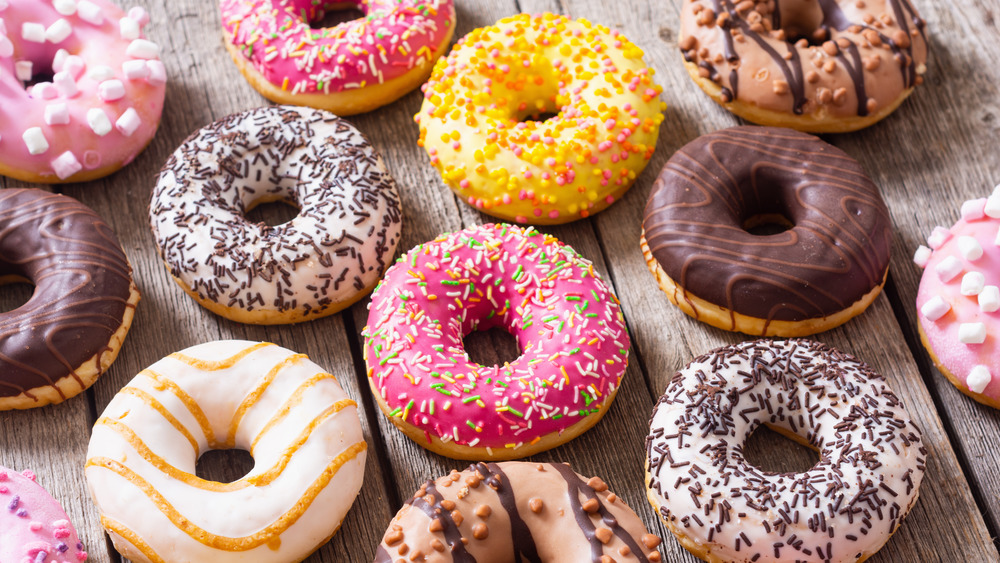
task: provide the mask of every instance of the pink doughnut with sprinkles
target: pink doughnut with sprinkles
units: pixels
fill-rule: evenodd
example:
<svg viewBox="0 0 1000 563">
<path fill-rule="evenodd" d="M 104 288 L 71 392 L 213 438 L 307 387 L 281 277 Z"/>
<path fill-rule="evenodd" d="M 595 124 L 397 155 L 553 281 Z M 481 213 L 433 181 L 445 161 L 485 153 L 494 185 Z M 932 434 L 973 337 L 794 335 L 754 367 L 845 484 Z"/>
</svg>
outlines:
<svg viewBox="0 0 1000 563">
<path fill-rule="evenodd" d="M 341 116 L 367 112 L 392 102 L 414 89 L 429 76 L 435 62 L 444 52 L 454 33 L 456 18 L 453 0 L 220 0 L 221 17 L 229 52 L 245 77 L 259 93 L 277 103 L 309 106 L 330 111 Z M 314 29 L 309 24 L 322 21 L 327 11 L 356 7 L 365 14 L 363 18 L 326 28 Z"/>
<path fill-rule="evenodd" d="M 66 513 L 60 505 L 44 488 L 37 484 L 35 475 L 30 470 L 19 473 L 0 466 L 0 563 L 81 563 L 87 560 L 88 555 Z"/>
<path fill-rule="evenodd" d="M 363 338 L 370 385 L 380 406 L 395 425 L 420 445 L 439 454 L 458 459 L 500 460 L 524 457 L 560 445 L 594 426 L 613 401 L 627 365 L 630 341 L 618 301 L 594 271 L 592 263 L 555 238 L 532 229 L 502 224 L 487 224 L 440 236 L 411 250 L 391 267 L 374 293 Z M 463 346 L 463 337 L 473 331 L 501 327 L 516 337 L 522 356 L 503 365 L 484 366 L 471 361 Z"/>
<path fill-rule="evenodd" d="M 913 260 L 924 269 L 916 300 L 921 338 L 932 359 L 942 373 L 961 391 L 977 401 L 1000 409 L 1000 288 L 1000 185 L 990 197 L 967 201 L 961 207 L 961 217 L 952 228 L 936 227 L 927 239 L 927 246 L 920 245 Z"/>
<path fill-rule="evenodd" d="M 132 8 L 127 14 L 106 0 L 0 0 L 0 174 L 31 182 L 47 183 L 80 182 L 106 176 L 132 161 L 150 141 L 158 128 L 164 100 L 166 76 L 158 45 L 144 38 L 141 30 L 150 19 L 143 8 Z"/>
</svg>

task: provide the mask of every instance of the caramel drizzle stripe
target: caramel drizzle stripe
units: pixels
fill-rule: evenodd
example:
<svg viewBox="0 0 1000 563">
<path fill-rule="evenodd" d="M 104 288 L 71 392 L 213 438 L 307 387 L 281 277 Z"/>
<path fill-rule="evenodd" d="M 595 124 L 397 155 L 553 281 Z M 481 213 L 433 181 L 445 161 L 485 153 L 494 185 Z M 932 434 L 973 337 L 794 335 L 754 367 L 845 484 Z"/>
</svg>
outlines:
<svg viewBox="0 0 1000 563">
<path fill-rule="evenodd" d="M 274 344 L 266 342 L 261 342 L 251 346 L 226 359 L 215 361 L 205 360 L 188 356 L 178 352 L 170 355 L 169 357 L 182 362 L 190 366 L 206 371 L 216 371 L 229 368 L 251 353 L 264 347 L 274 346 Z"/>
<path fill-rule="evenodd" d="M 102 525 L 107 531 L 112 532 L 122 537 L 143 554 L 147 559 L 153 563 L 169 563 L 164 559 L 135 532 L 116 520 L 103 515 L 101 515 L 100 520 Z"/>
<path fill-rule="evenodd" d="M 322 381 L 329 380 L 337 381 L 334 375 L 326 373 L 320 373 L 307 380 L 300 386 L 296 390 L 283 405 L 279 408 L 277 412 L 265 425 L 260 431 L 251 443 L 250 450 L 251 456 L 260 439 L 285 418 L 293 407 L 301 403 L 303 397 L 308 388 Z"/>
<path fill-rule="evenodd" d="M 251 535 L 234 538 L 217 535 L 197 526 L 179 512 L 151 485 L 139 475 L 115 460 L 102 457 L 88 460 L 87 467 L 95 466 L 104 468 L 128 480 L 143 492 L 171 522 L 175 527 L 181 530 L 194 540 L 206 546 L 225 551 L 236 552 L 248 551 L 270 542 L 274 536 L 280 535 L 293 525 L 306 512 L 320 492 L 325 488 L 343 465 L 352 460 L 367 449 L 367 443 L 363 441 L 352 445 L 331 461 L 321 475 L 311 483 L 309 487 L 292 508 L 280 516 L 274 523 Z"/>
<path fill-rule="evenodd" d="M 133 387 L 127 387 L 121 390 L 121 393 L 133 396 L 141 400 L 148 406 L 154 409 L 187 439 L 191 445 L 197 457 L 201 455 L 200 448 L 197 441 L 184 425 L 160 402 L 150 394 L 141 389 Z"/>
<path fill-rule="evenodd" d="M 214 432 L 204 412 L 193 398 L 173 381 L 150 369 L 142 370 L 139 375 L 143 375 L 150 379 L 161 388 L 167 390 L 173 394 L 182 402 L 198 423 L 210 449 L 219 449 L 220 446 L 216 440 Z"/>
<path fill-rule="evenodd" d="M 250 486 L 260 487 L 269 485 L 281 475 L 293 457 L 309 438 L 317 426 L 345 408 L 357 405 L 354 401 L 347 399 L 333 404 L 315 418 L 285 450 L 275 464 L 266 471 L 252 476 L 245 477 L 231 483 L 222 483 L 205 480 L 174 467 L 156 453 L 130 428 L 120 421 L 103 417 L 94 424 L 109 427 L 121 436 L 148 463 L 166 475 L 189 486 L 203 490 L 215 492 L 227 492 L 245 489 Z"/>
<path fill-rule="evenodd" d="M 256 386 L 244 399 L 238 407 L 232 418 L 225 443 L 225 448 L 229 449 L 235 447 L 236 435 L 240 425 L 248 410 L 252 408 L 266 391 L 279 373 L 286 367 L 291 366 L 308 357 L 304 354 L 293 354 L 288 356 L 276 365 L 263 377 L 259 381 Z"/>
</svg>

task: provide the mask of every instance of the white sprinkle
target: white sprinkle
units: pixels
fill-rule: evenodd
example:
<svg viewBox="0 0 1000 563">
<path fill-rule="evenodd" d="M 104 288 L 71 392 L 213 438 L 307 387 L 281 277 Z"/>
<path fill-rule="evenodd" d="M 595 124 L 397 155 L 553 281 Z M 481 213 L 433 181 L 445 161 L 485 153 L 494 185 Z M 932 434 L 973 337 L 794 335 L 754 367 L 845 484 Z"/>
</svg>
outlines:
<svg viewBox="0 0 1000 563">
<path fill-rule="evenodd" d="M 56 87 L 62 95 L 70 99 L 80 93 L 75 81 L 70 73 L 65 71 L 55 73 L 53 80 Z"/>
<path fill-rule="evenodd" d="M 22 137 L 31 155 L 36 155 L 41 154 L 47 151 L 49 147 L 48 143 L 41 128 L 39 127 L 32 127 L 23 132 Z"/>
<path fill-rule="evenodd" d="M 134 108 L 129 108 L 122 114 L 116 122 L 116 127 L 124 136 L 128 137 L 132 135 L 141 124 L 141 119 Z"/>
<path fill-rule="evenodd" d="M 938 225 L 928 237 L 927 242 L 929 247 L 935 250 L 939 248 L 949 239 L 951 238 L 951 232 L 947 229 Z"/>
<path fill-rule="evenodd" d="M 139 23 L 140 26 L 145 26 L 149 21 L 149 16 L 147 12 L 144 8 L 138 6 L 134 6 L 128 10 L 127 15 L 134 20 Z"/>
<path fill-rule="evenodd" d="M 45 36 L 46 30 L 44 25 L 36 22 L 26 22 L 22 24 L 22 30 L 21 34 L 23 39 L 30 42 L 41 43 L 45 42 Z"/>
<path fill-rule="evenodd" d="M 102 24 L 104 20 L 103 14 L 101 8 L 88 0 L 80 0 L 77 5 L 77 13 L 81 19 L 96 26 Z"/>
<path fill-rule="evenodd" d="M 53 3 L 56 11 L 61 15 L 68 16 L 75 14 L 77 10 L 77 5 L 75 0 L 54 0 Z"/>
<path fill-rule="evenodd" d="M 993 285 L 989 285 L 984 287 L 978 296 L 978 302 L 981 311 L 988 313 L 997 311 L 1000 307 L 1000 287 Z"/>
<path fill-rule="evenodd" d="M 105 65 L 98 65 L 93 67 L 88 71 L 87 76 L 92 80 L 99 83 L 114 78 L 115 74 L 114 70 L 110 67 Z"/>
<path fill-rule="evenodd" d="M 955 256 L 948 256 L 935 266 L 935 270 L 941 280 L 946 283 L 949 282 L 957 276 L 962 271 L 963 267 L 962 263 Z"/>
<path fill-rule="evenodd" d="M 993 379 L 986 365 L 976 365 L 970 372 L 966 379 L 966 383 L 970 391 L 977 393 L 982 393 Z"/>
<path fill-rule="evenodd" d="M 70 115 L 68 109 L 68 105 L 64 102 L 57 102 L 46 105 L 44 115 L 44 119 L 47 125 L 59 125 L 68 124 L 70 121 Z"/>
<path fill-rule="evenodd" d="M 119 20 L 119 26 L 121 38 L 127 40 L 134 40 L 139 38 L 140 34 L 140 27 L 138 21 L 126 16 Z"/>
<path fill-rule="evenodd" d="M 983 290 L 985 286 L 985 276 L 979 272 L 968 272 L 963 276 L 961 284 L 961 294 L 967 296 L 979 295 Z"/>
<path fill-rule="evenodd" d="M 106 136 L 112 129 L 112 125 L 106 113 L 101 108 L 90 108 L 87 113 L 87 120 L 88 124 L 95 134 L 99 136 Z"/>
<path fill-rule="evenodd" d="M 145 60 L 128 60 L 123 63 L 122 66 L 123 73 L 126 78 L 130 80 L 135 80 L 145 78 L 150 74 Z"/>
<path fill-rule="evenodd" d="M 984 213 L 988 216 L 992 218 L 1000 218 L 1000 195 L 993 194 L 988 198 L 984 209 Z"/>
<path fill-rule="evenodd" d="M 0 34 L 0 57 L 9 57 L 13 56 L 13 45 L 11 41 L 4 35 Z"/>
<path fill-rule="evenodd" d="M 109 102 L 121 99 L 125 94 L 125 89 L 123 83 L 117 79 L 112 79 L 101 82 L 98 87 L 98 94 L 102 101 Z"/>
<path fill-rule="evenodd" d="M 50 163 L 57 176 L 63 181 L 84 168 L 75 156 L 71 151 L 66 151 Z"/>
<path fill-rule="evenodd" d="M 72 27 L 66 19 L 60 17 L 60 19 L 51 24 L 45 31 L 45 39 L 54 44 L 64 41 L 72 32 Z"/>
<path fill-rule="evenodd" d="M 134 58 L 145 59 L 158 59 L 160 52 L 159 46 L 157 44 L 145 39 L 136 39 L 130 43 L 126 50 L 126 54 Z"/>
<path fill-rule="evenodd" d="M 149 75 L 147 78 L 147 82 L 154 85 L 161 85 L 166 83 L 167 79 L 165 68 L 162 62 L 158 60 L 151 60 L 146 62 L 149 70 Z"/>
<path fill-rule="evenodd" d="M 915 252 L 913 258 L 913 262 L 921 268 L 925 268 L 932 253 L 931 249 L 923 245 L 920 245 Z"/>
<path fill-rule="evenodd" d="M 965 344 L 980 344 L 984 342 L 986 337 L 986 329 L 984 323 L 978 322 L 980 323 L 961 323 L 959 327 L 959 332 L 958 336 L 960 341 Z"/>
<path fill-rule="evenodd" d="M 973 237 L 965 235 L 958 237 L 957 242 L 958 249 L 964 258 L 969 261 L 975 261 L 982 257 L 983 253 L 983 249 L 977 240 Z"/>
<path fill-rule="evenodd" d="M 975 221 L 981 219 L 985 216 L 984 211 L 986 202 L 986 198 L 978 198 L 980 199 L 969 200 L 964 202 L 961 207 L 961 215 L 964 220 L 969 221 Z"/>
<path fill-rule="evenodd" d="M 26 60 L 22 61 L 17 61 L 15 64 L 15 73 L 18 79 L 24 82 L 30 81 L 33 75 L 33 62 Z"/>
<path fill-rule="evenodd" d="M 950 304 L 941 297 L 939 296 L 935 296 L 923 305 L 920 310 L 922 315 L 930 321 L 936 321 L 945 315 L 951 308 Z"/>
</svg>

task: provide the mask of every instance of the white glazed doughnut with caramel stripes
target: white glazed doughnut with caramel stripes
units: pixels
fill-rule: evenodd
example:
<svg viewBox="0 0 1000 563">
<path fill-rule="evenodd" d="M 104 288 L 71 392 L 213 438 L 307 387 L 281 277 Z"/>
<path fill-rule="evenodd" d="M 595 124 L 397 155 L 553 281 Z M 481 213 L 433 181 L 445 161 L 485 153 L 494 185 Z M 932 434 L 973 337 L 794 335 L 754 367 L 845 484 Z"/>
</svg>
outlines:
<svg viewBox="0 0 1000 563">
<path fill-rule="evenodd" d="M 95 425 L 89 446 L 86 474 L 91 493 L 101 513 L 101 520 L 117 550 L 131 561 L 158 563 L 178 561 L 252 561 L 260 563 L 301 561 L 335 534 L 362 485 L 366 449 L 355 402 L 347 396 L 334 377 L 302 355 L 272 344 L 241 341 L 216 341 L 195 346 L 166 357 L 141 372 L 111 401 Z M 204 480 L 194 475 L 197 458 L 208 450 L 234 448 L 248 450 L 256 461 L 252 472 L 228 484 Z"/>
</svg>

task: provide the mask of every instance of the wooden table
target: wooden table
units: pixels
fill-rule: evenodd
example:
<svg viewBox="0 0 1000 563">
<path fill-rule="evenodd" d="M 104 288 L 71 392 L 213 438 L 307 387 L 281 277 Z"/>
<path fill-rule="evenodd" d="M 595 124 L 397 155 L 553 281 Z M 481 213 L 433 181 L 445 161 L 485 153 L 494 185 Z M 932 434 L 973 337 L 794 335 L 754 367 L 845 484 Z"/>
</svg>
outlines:
<svg viewBox="0 0 1000 563">
<path fill-rule="evenodd" d="M 913 251 L 936 225 L 951 226 L 963 199 L 986 196 L 1000 177 L 1000 91 L 999 0 L 914 1 L 928 25 L 932 56 L 926 82 L 893 116 L 862 132 L 826 138 L 860 160 L 882 191 L 895 223 L 892 266 L 884 292 L 867 312 L 842 327 L 814 337 L 864 359 L 887 376 L 923 429 L 930 457 L 919 501 L 899 531 L 871 561 L 996 561 L 1000 508 L 1000 412 L 967 399 L 937 372 L 919 342 L 913 303 L 921 271 L 910 262 Z M 121 172 L 96 182 L 54 188 L 91 206 L 113 226 L 131 260 L 143 297 L 120 357 L 88 392 L 63 404 L 30 411 L 0 413 L 0 466 L 37 470 L 40 482 L 62 501 L 96 562 L 120 560 L 104 535 L 84 482 L 83 467 L 91 425 L 115 393 L 140 370 L 167 354 L 204 341 L 227 338 L 271 341 L 304 353 L 336 375 L 359 405 L 369 450 L 364 489 L 336 537 L 308 561 L 369 561 L 392 515 L 421 482 L 467 464 L 433 455 L 410 442 L 379 413 L 368 390 L 359 334 L 367 315 L 367 298 L 342 314 L 302 325 L 270 327 L 246 326 L 226 321 L 201 308 L 172 282 L 156 253 L 146 217 L 149 195 L 161 164 L 188 134 L 219 117 L 266 103 L 243 79 L 223 48 L 216 2 L 204 0 L 139 0 L 151 13 L 150 38 L 160 44 L 170 77 L 161 128 L 149 148 Z M 668 561 L 694 561 L 663 529 L 646 501 L 643 480 L 643 443 L 652 406 L 674 371 L 700 352 L 749 338 L 707 327 L 681 314 L 657 288 L 638 247 L 642 211 L 655 175 L 674 150 L 701 134 L 736 124 L 738 120 L 709 100 L 686 75 L 676 43 L 680 0 L 458 0 L 458 36 L 517 12 L 551 11 L 588 19 L 619 29 L 645 50 L 669 105 L 654 159 L 627 195 L 602 214 L 564 226 L 543 228 L 591 258 L 622 301 L 633 339 L 630 364 L 620 393 L 604 420 L 582 437 L 534 459 L 570 462 L 579 473 L 602 476 L 665 540 L 661 548 Z M 416 144 L 417 128 L 411 119 L 421 103 L 417 92 L 397 103 L 352 120 L 384 155 L 401 188 L 405 212 L 402 251 L 447 231 L 491 220 L 453 197 Z M 766 431 L 753 438 L 754 459 L 773 469 L 804 469 L 815 457 Z M 199 465 L 204 476 L 235 480 L 250 468 L 249 456 L 215 454 Z M 513 340 L 489 334 L 468 340 L 483 363 L 517 355 Z M 26 300 L 31 289 L 13 285 L 0 294 L 0 305 L 9 309 Z M 0 187 L 22 186 L 20 182 L 0 178 Z"/>
</svg>

